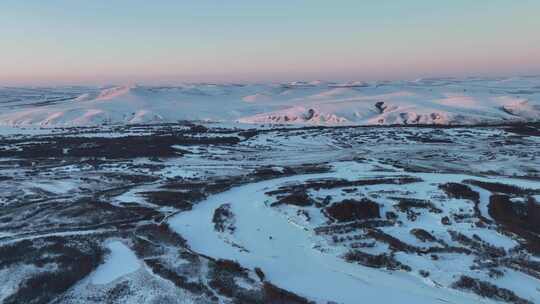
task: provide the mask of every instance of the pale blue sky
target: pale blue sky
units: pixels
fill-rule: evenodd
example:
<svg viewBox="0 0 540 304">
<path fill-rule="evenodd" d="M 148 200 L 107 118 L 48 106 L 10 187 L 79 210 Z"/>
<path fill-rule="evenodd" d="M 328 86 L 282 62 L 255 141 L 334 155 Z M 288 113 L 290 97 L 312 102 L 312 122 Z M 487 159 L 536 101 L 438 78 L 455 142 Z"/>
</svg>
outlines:
<svg viewBox="0 0 540 304">
<path fill-rule="evenodd" d="M 62 0 L 2 0 L 0 6 L 0 84 L 145 82 L 152 83 L 179 81 L 283 81 L 296 79 L 361 80 L 413 78 L 425 76 L 540 74 L 540 0 L 440 0 L 393 0 L 319 1 L 315 0 L 261 1 L 222 1 Z"/>
</svg>

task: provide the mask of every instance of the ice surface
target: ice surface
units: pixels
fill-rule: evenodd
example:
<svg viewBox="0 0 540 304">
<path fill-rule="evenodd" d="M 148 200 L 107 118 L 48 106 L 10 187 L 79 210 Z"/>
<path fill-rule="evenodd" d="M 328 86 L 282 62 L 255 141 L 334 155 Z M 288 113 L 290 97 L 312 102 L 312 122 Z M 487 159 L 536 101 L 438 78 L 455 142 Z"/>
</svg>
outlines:
<svg viewBox="0 0 540 304">
<path fill-rule="evenodd" d="M 137 270 L 140 266 L 140 262 L 132 251 L 124 244 L 121 241 L 115 240 L 108 243 L 106 247 L 110 250 L 110 254 L 106 259 L 105 263 L 99 266 L 94 273 L 91 274 L 91 282 L 94 284 L 107 284 L 121 277 Z"/>
</svg>

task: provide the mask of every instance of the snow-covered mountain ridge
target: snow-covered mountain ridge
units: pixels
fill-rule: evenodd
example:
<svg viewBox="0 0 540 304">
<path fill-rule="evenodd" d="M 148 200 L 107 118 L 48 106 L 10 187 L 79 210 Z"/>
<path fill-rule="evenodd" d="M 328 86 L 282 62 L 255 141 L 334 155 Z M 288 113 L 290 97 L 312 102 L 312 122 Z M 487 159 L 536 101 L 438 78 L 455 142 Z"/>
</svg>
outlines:
<svg viewBox="0 0 540 304">
<path fill-rule="evenodd" d="M 66 126 L 174 122 L 188 120 L 252 123 L 331 125 L 452 124 L 469 124 L 523 122 L 540 120 L 540 77 L 515 77 L 511 78 L 489 79 L 478 78 L 456 79 L 452 78 L 420 79 L 415 81 L 334 83 L 330 82 L 295 82 L 284 84 L 188 84 L 171 87 L 141 86 L 119 86 L 103 88 L 91 87 L 21 88 L 0 88 L 0 125 Z"/>
</svg>

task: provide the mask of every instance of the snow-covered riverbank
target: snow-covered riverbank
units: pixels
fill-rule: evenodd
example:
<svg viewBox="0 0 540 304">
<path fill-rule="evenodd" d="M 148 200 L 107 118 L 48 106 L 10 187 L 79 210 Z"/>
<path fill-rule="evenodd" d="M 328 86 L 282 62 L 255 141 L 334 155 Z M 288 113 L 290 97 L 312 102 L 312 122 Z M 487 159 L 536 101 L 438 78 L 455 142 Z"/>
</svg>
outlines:
<svg viewBox="0 0 540 304">
<path fill-rule="evenodd" d="M 270 180 L 241 186 L 211 197 L 195 206 L 192 211 L 181 213 L 170 219 L 169 225 L 187 240 L 189 245 L 195 251 L 216 258 L 235 260 L 245 267 L 251 269 L 258 267 L 263 270 L 268 280 L 281 287 L 322 303 L 326 301 L 335 301 L 339 303 L 357 303 L 361 301 L 387 303 L 478 303 L 478 297 L 441 286 L 436 287 L 432 281 L 404 272 L 388 272 L 348 263 L 333 252 L 326 252 L 322 250 L 325 240 L 315 234 L 309 225 L 301 225 L 269 205 L 269 197 L 264 193 L 286 183 L 303 182 L 310 179 L 331 178 L 337 176 L 341 178 L 365 178 L 379 176 L 397 176 L 396 172 L 369 172 L 373 167 L 357 164 L 345 163 L 336 166 L 336 172 L 288 177 Z M 220 233 L 215 230 L 212 221 L 215 209 L 225 203 L 230 204 L 234 219 L 235 229 L 233 233 Z M 445 175 L 419 174 L 426 182 L 414 186 L 428 193 L 436 182 L 460 181 L 468 177 L 463 175 Z"/>
</svg>

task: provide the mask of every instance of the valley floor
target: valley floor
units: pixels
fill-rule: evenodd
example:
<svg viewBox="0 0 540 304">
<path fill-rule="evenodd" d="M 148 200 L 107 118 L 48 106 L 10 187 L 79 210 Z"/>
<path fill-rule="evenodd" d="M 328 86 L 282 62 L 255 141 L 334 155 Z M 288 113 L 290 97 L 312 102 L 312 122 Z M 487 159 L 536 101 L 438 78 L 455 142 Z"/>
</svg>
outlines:
<svg viewBox="0 0 540 304">
<path fill-rule="evenodd" d="M 0 271 L 0 303 L 326 303 L 540 303 L 540 126 L 535 124 L 482 127 L 280 127 L 238 128 L 234 125 L 181 123 L 170 124 L 38 129 L 2 129 L 0 155 Z"/>
</svg>

